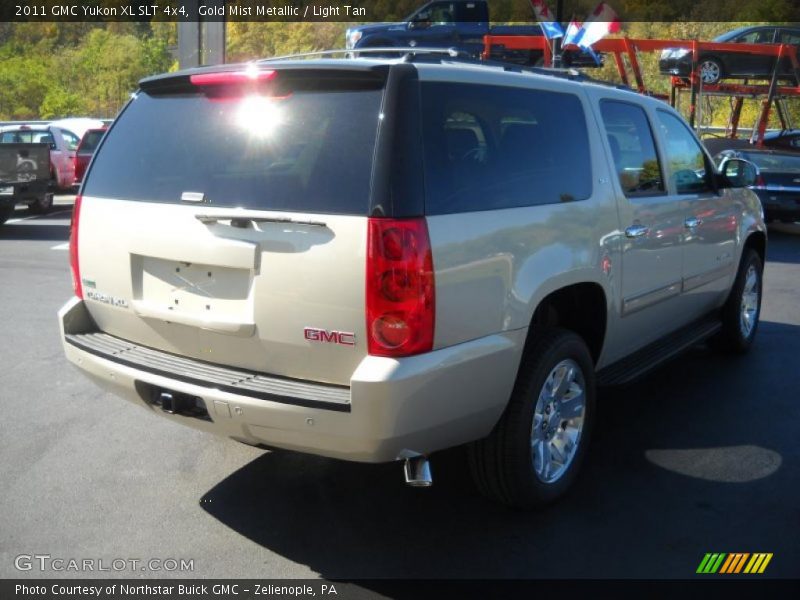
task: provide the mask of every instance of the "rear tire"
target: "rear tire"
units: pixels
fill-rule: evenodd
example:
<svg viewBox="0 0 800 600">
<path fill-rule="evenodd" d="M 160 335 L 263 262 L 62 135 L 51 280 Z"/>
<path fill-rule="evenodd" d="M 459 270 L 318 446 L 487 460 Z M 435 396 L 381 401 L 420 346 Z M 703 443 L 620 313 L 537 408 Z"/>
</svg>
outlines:
<svg viewBox="0 0 800 600">
<path fill-rule="evenodd" d="M 529 343 L 522 360 L 513 392 L 502 417 L 488 437 L 469 446 L 469 460 L 473 478 L 482 494 L 509 507 L 528 509 L 541 507 L 562 497 L 576 478 L 587 449 L 595 412 L 595 382 L 593 360 L 583 339 L 573 332 L 561 329 L 552 329 L 534 333 L 536 339 Z"/>
<path fill-rule="evenodd" d="M 724 76 L 724 71 L 723 66 L 720 60 L 714 57 L 702 57 L 698 63 L 698 68 L 702 81 L 704 85 L 711 85 L 719 83 Z"/>
<path fill-rule="evenodd" d="M 712 338 L 711 343 L 714 348 L 724 352 L 743 354 L 749 350 L 753 342 L 758 326 L 759 321 L 763 286 L 763 264 L 759 255 L 753 249 L 749 248 L 744 252 L 736 278 L 729 297 L 721 312 L 722 330 Z"/>
</svg>

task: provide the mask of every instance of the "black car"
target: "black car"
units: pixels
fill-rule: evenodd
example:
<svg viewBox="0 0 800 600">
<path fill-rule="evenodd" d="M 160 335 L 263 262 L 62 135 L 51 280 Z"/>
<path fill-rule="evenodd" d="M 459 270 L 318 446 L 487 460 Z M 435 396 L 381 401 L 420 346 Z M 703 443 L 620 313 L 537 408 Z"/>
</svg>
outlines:
<svg viewBox="0 0 800 600">
<path fill-rule="evenodd" d="M 790 129 L 766 133 L 763 140 L 764 146 L 789 152 L 800 153 L 800 129 Z"/>
<path fill-rule="evenodd" d="M 726 159 L 735 158 L 743 159 L 752 162 L 757 168 L 758 173 L 756 184 L 750 188 L 760 197 L 765 214 L 765 221 L 778 220 L 785 222 L 794 222 L 800 220 L 800 154 L 759 149 L 746 150 L 730 149 L 719 153 L 716 157 L 717 163 L 721 165 Z"/>
<path fill-rule="evenodd" d="M 699 58 L 698 63 L 703 84 L 714 84 L 725 78 L 736 77 L 747 77 L 762 78 L 771 77 L 775 58 L 771 56 L 732 52 L 716 52 L 704 51 Z M 800 55 L 800 27 L 760 26 L 750 26 L 736 29 L 714 38 L 714 42 L 758 44 L 793 44 Z M 689 48 L 669 48 L 662 51 L 659 68 L 662 74 L 686 77 L 690 76 L 692 57 Z M 790 59 L 783 58 L 779 67 L 779 74 L 782 79 L 795 79 Z"/>
</svg>

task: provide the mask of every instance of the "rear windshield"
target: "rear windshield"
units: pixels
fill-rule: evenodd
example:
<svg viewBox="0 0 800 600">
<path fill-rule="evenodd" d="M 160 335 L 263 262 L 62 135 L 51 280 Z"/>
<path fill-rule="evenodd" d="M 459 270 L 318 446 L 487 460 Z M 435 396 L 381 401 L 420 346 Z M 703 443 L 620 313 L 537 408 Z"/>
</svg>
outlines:
<svg viewBox="0 0 800 600">
<path fill-rule="evenodd" d="M 756 153 L 742 153 L 742 157 L 756 164 L 761 169 L 767 171 L 800 172 L 800 156 L 775 155 Z"/>
<path fill-rule="evenodd" d="M 48 131 L 34 130 L 12 130 L 3 132 L 0 135 L 0 143 L 45 143 L 53 145 L 54 142 L 52 134 Z"/>
<path fill-rule="evenodd" d="M 102 137 L 105 132 L 104 130 L 90 130 L 85 133 L 77 150 L 81 154 L 89 154 L 93 153 Z"/>
<path fill-rule="evenodd" d="M 270 210 L 346 214 L 368 214 L 371 169 L 382 96 L 382 89 L 344 91 L 296 91 L 283 98 L 248 96 L 214 99 L 201 94 L 156 95 L 140 92 L 113 126 L 94 161 L 83 191 L 84 195 L 164 203 L 179 203 L 184 192 L 201 193 L 206 204 Z"/>
</svg>

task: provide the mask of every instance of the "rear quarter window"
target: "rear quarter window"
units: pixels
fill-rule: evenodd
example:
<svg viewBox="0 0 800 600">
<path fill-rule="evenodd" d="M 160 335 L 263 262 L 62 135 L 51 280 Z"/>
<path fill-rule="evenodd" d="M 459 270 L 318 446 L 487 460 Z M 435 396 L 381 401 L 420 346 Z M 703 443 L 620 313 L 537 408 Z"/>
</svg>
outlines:
<svg viewBox="0 0 800 600">
<path fill-rule="evenodd" d="M 573 94 L 521 88 L 429 82 L 421 84 L 424 156 L 425 162 L 426 214 L 439 214 L 488 210 L 569 202 L 588 198 L 592 191 L 591 156 L 584 110 L 580 99 Z"/>
<path fill-rule="evenodd" d="M 184 192 L 203 193 L 206 204 L 257 209 L 342 214 L 367 214 L 369 204 L 371 170 L 383 89 L 343 91 L 298 91 L 281 98 L 251 97 L 211 98 L 199 93 L 159 95 L 140 92 L 120 116 L 95 156 L 83 193 L 89 196 L 178 204 Z"/>
</svg>

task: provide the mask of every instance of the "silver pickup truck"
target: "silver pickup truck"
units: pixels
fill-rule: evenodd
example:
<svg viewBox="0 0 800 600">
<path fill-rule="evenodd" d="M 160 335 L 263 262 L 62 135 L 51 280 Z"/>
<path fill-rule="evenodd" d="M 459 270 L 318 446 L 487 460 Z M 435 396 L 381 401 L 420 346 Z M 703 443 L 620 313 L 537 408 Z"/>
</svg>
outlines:
<svg viewBox="0 0 800 600">
<path fill-rule="evenodd" d="M 75 205 L 70 249 L 75 295 L 58 314 L 67 358 L 96 383 L 158 415 L 243 442 L 362 462 L 404 461 L 406 481 L 417 486 L 432 483 L 427 456 L 439 450 L 467 443 L 473 473 L 483 493 L 510 506 L 530 508 L 558 499 L 573 482 L 589 448 L 597 385 L 621 385 L 703 339 L 728 352 L 745 352 L 753 342 L 759 318 L 766 233 L 758 198 L 745 188 L 755 177 L 752 164 L 732 159 L 718 169 L 679 114 L 660 101 L 570 74 L 491 65 L 418 51 L 403 58 L 283 60 L 182 71 L 144 80 L 99 147 Z"/>
</svg>

